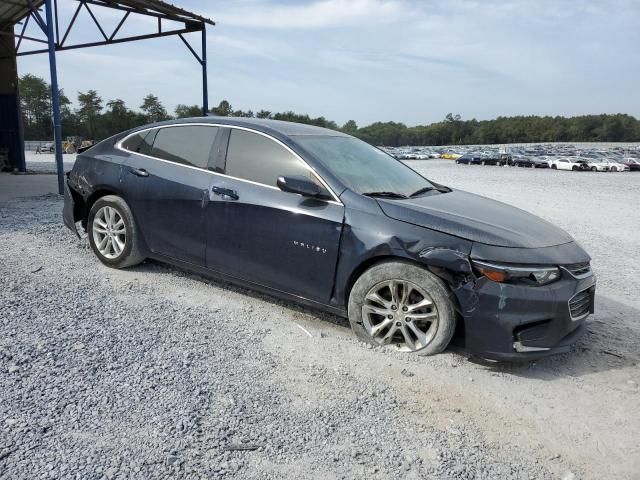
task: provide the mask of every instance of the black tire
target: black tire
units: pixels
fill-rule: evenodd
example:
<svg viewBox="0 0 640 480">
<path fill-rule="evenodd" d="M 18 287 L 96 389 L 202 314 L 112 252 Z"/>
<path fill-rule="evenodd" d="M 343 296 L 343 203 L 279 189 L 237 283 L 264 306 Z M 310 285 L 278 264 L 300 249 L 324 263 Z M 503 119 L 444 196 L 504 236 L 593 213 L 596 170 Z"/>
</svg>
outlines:
<svg viewBox="0 0 640 480">
<path fill-rule="evenodd" d="M 374 345 L 380 346 L 367 331 L 363 323 L 363 306 L 367 293 L 378 284 L 395 279 L 413 283 L 428 293 L 435 307 L 438 317 L 436 331 L 427 345 L 411 352 L 425 356 L 439 354 L 448 346 L 455 331 L 456 323 L 456 316 L 454 306 L 450 298 L 450 292 L 442 280 L 427 270 L 411 263 L 399 260 L 381 262 L 366 270 L 356 281 L 349 295 L 348 310 L 349 321 L 352 329 L 357 337 L 364 342 Z"/>
<path fill-rule="evenodd" d="M 597 171 L 597 167 L 593 166 L 592 168 L 591 166 L 591 171 L 595 172 Z"/>
<path fill-rule="evenodd" d="M 577 166 L 573 166 L 572 169 L 572 171 L 577 171 L 578 169 L 578 167 Z"/>
<path fill-rule="evenodd" d="M 552 169 L 557 170 L 557 166 L 554 164 L 552 164 L 551 167 Z"/>
<path fill-rule="evenodd" d="M 92 250 L 101 262 L 106 265 L 113 268 L 126 268 L 143 262 L 146 258 L 141 254 L 140 243 L 140 237 L 133 216 L 129 207 L 125 200 L 118 196 L 114 195 L 108 195 L 98 199 L 93 205 L 88 215 L 87 228 L 88 237 Z M 124 222 L 125 234 L 124 247 L 120 253 L 113 258 L 109 258 L 102 253 L 96 244 L 96 239 L 94 233 L 94 222 L 96 219 L 96 214 L 104 207 L 111 207 L 116 211 Z"/>
</svg>

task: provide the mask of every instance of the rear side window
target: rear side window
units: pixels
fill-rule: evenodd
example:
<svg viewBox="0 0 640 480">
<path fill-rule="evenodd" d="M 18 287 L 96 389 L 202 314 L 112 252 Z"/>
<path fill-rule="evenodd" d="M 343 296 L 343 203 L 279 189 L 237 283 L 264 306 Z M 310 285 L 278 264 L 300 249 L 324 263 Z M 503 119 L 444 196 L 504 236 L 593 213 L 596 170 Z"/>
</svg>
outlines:
<svg viewBox="0 0 640 480">
<path fill-rule="evenodd" d="M 155 138 L 151 152 L 151 156 L 177 163 L 202 168 L 207 168 L 212 147 L 214 143 L 216 135 L 218 131 L 218 127 L 201 126 L 177 126 L 158 129 Z"/>
<path fill-rule="evenodd" d="M 315 180 L 308 167 L 301 162 L 294 154 L 276 142 L 262 135 L 238 129 L 233 129 L 230 136 L 227 153 L 226 168 L 226 174 L 238 178 L 252 181 L 270 186 L 277 186 L 277 177 L 282 176 L 304 175 Z"/>
<path fill-rule="evenodd" d="M 142 154 L 149 155 L 151 151 L 151 147 L 157 130 L 148 130 L 135 134 L 123 141 L 121 145 L 123 149 L 136 153 L 140 153 Z"/>
</svg>

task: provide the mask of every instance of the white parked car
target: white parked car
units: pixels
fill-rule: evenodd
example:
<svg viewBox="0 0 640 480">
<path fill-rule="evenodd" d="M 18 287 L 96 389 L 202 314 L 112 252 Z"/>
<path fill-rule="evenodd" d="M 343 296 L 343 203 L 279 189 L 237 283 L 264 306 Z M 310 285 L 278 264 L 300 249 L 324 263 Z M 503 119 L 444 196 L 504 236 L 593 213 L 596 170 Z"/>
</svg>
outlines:
<svg viewBox="0 0 640 480">
<path fill-rule="evenodd" d="M 617 162 L 609 160 L 606 161 L 608 162 L 610 169 L 610 171 L 615 172 L 619 172 L 630 171 L 630 167 L 622 163 Z"/>
<path fill-rule="evenodd" d="M 600 159 L 585 158 L 586 163 L 586 167 L 588 170 L 606 172 L 610 170 L 610 166 L 607 162 Z"/>
<path fill-rule="evenodd" d="M 569 158 L 563 157 L 561 158 L 556 158 L 549 162 L 552 169 L 563 170 L 573 170 L 575 171 L 580 170 L 580 165 L 575 158 Z"/>
</svg>

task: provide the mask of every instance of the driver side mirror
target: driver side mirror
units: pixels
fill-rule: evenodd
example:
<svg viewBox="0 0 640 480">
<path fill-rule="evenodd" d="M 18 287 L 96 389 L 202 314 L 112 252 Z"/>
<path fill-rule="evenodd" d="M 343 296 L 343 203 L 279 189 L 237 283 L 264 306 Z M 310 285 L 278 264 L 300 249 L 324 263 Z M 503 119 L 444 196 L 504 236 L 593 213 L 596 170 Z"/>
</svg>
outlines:
<svg viewBox="0 0 640 480">
<path fill-rule="evenodd" d="M 279 176 L 277 180 L 277 185 L 282 191 L 299 194 L 306 197 L 311 197 L 321 199 L 327 199 L 328 197 L 325 190 L 309 179 L 303 176 Z"/>
</svg>

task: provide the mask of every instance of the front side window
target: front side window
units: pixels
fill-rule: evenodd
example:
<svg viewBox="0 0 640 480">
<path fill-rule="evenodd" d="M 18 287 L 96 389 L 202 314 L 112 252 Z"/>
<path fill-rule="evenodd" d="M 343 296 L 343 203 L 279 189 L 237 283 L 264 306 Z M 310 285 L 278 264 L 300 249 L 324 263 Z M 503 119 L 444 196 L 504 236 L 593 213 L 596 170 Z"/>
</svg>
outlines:
<svg viewBox="0 0 640 480">
<path fill-rule="evenodd" d="M 177 163 L 200 168 L 207 168 L 209 161 L 211 151 L 218 131 L 218 127 L 214 127 L 194 125 L 182 126 L 167 127 L 158 129 L 156 135 L 151 152 L 151 156 Z"/>
<path fill-rule="evenodd" d="M 401 162 L 380 150 L 358 139 L 352 137 L 330 136 L 299 136 L 295 138 L 299 144 L 311 153 L 348 187 L 358 193 L 363 194 L 375 192 L 389 192 L 405 196 L 409 196 L 425 188 L 434 187 L 429 181 Z"/>
<path fill-rule="evenodd" d="M 303 163 L 292 153 L 281 145 L 263 135 L 238 129 L 233 129 L 230 135 L 227 153 L 226 168 L 226 174 L 238 178 L 243 179 L 270 186 L 277 186 L 277 177 L 282 176 L 305 176 L 316 181 L 308 167 Z"/>
</svg>

